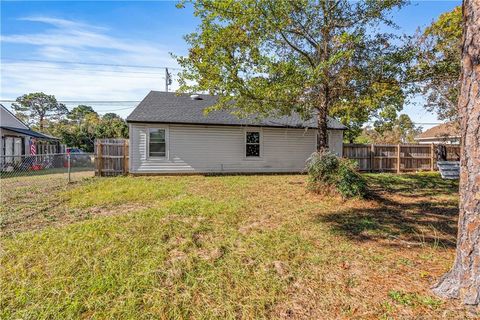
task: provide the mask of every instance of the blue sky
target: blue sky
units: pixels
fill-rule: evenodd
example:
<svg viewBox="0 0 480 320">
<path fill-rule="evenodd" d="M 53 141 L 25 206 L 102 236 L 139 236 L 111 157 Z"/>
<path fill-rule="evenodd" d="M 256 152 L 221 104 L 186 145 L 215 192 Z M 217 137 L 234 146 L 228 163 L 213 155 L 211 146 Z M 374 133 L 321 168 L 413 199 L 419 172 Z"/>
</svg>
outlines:
<svg viewBox="0 0 480 320">
<path fill-rule="evenodd" d="M 101 100 L 130 101 L 140 100 L 151 90 L 164 90 L 164 71 L 160 68 L 130 68 L 125 65 L 168 67 L 175 73 L 178 66 L 169 53 L 185 54 L 188 49 L 183 39 L 184 35 L 195 30 L 198 20 L 193 16 L 191 8 L 177 9 L 174 1 L 85 1 L 81 2 L 39 1 L 1 1 L 1 68 L 0 99 L 13 99 L 25 93 L 40 91 L 54 95 L 60 100 L 76 101 L 67 105 L 72 108 L 79 101 L 96 101 Z M 413 34 L 418 27 L 424 27 L 441 14 L 459 5 L 461 1 L 419 1 L 412 4 L 394 13 L 394 19 L 400 27 L 399 33 Z M 135 103 L 131 102 L 99 103 L 90 103 L 101 112 L 113 110 L 123 116 L 128 115 Z M 403 110 L 418 122 L 437 122 L 435 115 L 429 114 L 419 105 L 409 104 Z M 118 66 L 71 64 L 43 61 L 69 61 L 102 64 L 122 65 Z M 421 97 L 414 100 L 421 103 Z M 175 80 L 171 89 L 176 88 Z"/>
</svg>

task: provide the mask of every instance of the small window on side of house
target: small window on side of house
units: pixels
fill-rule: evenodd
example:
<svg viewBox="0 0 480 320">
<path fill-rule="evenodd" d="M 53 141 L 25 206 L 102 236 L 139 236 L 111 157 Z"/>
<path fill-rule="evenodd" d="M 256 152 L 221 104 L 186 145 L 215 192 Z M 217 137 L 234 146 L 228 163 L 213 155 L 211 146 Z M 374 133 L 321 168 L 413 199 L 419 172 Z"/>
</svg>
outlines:
<svg viewBox="0 0 480 320">
<path fill-rule="evenodd" d="M 166 157 L 166 133 L 165 129 L 164 129 L 153 128 L 149 129 L 149 157 Z"/>
<path fill-rule="evenodd" d="M 246 134 L 246 157 L 249 158 L 256 157 L 260 157 L 260 132 L 258 131 L 247 131 Z"/>
</svg>

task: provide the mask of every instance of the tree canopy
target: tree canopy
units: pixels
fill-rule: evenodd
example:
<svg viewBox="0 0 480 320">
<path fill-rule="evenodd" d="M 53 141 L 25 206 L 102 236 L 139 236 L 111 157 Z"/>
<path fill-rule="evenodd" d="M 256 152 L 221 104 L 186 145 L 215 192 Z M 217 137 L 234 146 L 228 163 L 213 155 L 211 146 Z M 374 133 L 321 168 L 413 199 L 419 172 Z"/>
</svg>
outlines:
<svg viewBox="0 0 480 320">
<path fill-rule="evenodd" d="M 68 112 L 68 110 L 64 104 L 58 102 L 54 95 L 48 95 L 42 92 L 38 92 L 36 93 L 31 93 L 23 95 L 17 98 L 15 103 L 12 104 L 12 107 L 18 117 L 30 125 L 38 126 L 41 131 L 44 129 L 46 122 L 54 120 L 58 120 L 65 116 Z"/>
<path fill-rule="evenodd" d="M 217 95 L 219 99 L 215 108 L 230 108 L 240 115 L 250 114 L 265 115 L 286 115 L 296 112 L 305 118 L 317 117 L 318 128 L 318 150 L 327 148 L 327 115 L 339 116 L 346 125 L 357 131 L 366 120 L 384 108 L 402 109 L 405 94 L 400 86 L 403 64 L 407 59 L 407 53 L 394 45 L 391 34 L 377 32 L 378 25 L 393 25 L 388 15 L 390 10 L 403 5 L 404 0 L 370 1 L 323 0 L 317 1 L 301 0 L 297 1 L 249 0 L 192 1 L 195 15 L 201 19 L 199 30 L 186 36 L 190 49 L 186 57 L 176 57 L 183 70 L 180 74 L 180 90 L 186 92 L 206 92 Z"/>
<path fill-rule="evenodd" d="M 87 152 L 93 152 L 94 148 L 94 140 L 101 138 L 128 138 L 128 127 L 125 121 L 119 116 L 113 113 L 108 113 L 103 116 L 94 111 L 92 107 L 83 105 L 79 105 L 71 110 L 67 118 L 55 123 L 52 123 L 49 127 L 48 133 L 60 138 L 64 144 L 70 147 L 77 147 Z"/>
<path fill-rule="evenodd" d="M 420 84 L 419 91 L 426 96 L 426 110 L 437 113 L 439 120 L 457 120 L 458 116 L 457 106 L 458 100 L 460 82 L 461 60 L 462 22 L 462 11 L 460 5 L 453 10 L 443 14 L 420 34 L 416 38 L 416 46 L 417 50 L 416 61 L 412 70 L 412 76 L 414 81 Z"/>
<path fill-rule="evenodd" d="M 373 127 L 369 127 L 363 128 L 360 135 L 356 138 L 354 142 L 359 143 L 389 144 L 413 143 L 415 142 L 414 137 L 421 133 L 422 128 L 415 125 L 409 116 L 405 114 L 401 114 L 396 118 L 385 122 L 379 121 L 374 122 Z"/>
</svg>

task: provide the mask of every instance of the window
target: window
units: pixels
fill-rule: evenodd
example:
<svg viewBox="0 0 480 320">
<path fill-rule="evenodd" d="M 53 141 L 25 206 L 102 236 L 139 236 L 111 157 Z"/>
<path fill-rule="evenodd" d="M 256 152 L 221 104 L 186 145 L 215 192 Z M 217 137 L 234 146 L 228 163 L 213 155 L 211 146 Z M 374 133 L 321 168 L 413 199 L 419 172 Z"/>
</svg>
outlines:
<svg viewBox="0 0 480 320">
<path fill-rule="evenodd" d="M 149 129 L 149 157 L 166 157 L 166 133 L 165 129 L 158 129 L 154 128 L 156 129 Z"/>
<path fill-rule="evenodd" d="M 246 157 L 260 157 L 260 132 L 256 131 L 247 131 L 246 134 Z"/>
</svg>

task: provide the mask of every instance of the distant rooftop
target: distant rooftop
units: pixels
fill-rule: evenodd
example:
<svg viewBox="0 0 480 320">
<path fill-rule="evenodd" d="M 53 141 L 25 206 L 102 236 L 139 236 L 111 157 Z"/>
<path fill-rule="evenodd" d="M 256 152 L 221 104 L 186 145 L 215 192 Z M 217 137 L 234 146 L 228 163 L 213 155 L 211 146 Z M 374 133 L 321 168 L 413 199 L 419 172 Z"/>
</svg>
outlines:
<svg viewBox="0 0 480 320">
<path fill-rule="evenodd" d="M 315 119 L 303 120 L 298 114 L 294 113 L 289 116 L 258 118 L 253 116 L 241 119 L 227 110 L 216 110 L 204 115 L 204 109 L 214 105 L 218 99 L 216 96 L 199 94 L 194 98 L 187 94 L 182 94 L 178 95 L 173 92 L 169 92 L 151 91 L 140 103 L 127 118 L 127 122 L 173 123 L 186 124 L 232 125 L 247 126 L 282 127 L 299 128 L 316 128 L 317 126 Z M 343 130 L 347 128 L 338 121 L 329 117 L 328 120 L 328 128 L 331 129 Z"/>
<path fill-rule="evenodd" d="M 435 126 L 418 135 L 415 139 L 420 140 L 424 139 L 439 138 L 456 138 L 460 137 L 460 132 L 459 128 L 457 124 L 452 122 L 448 122 L 450 123 L 446 123 Z"/>
</svg>

